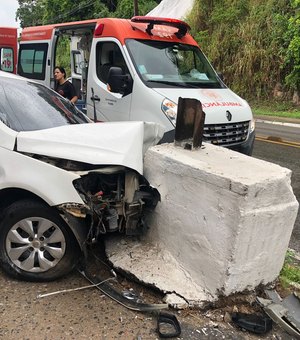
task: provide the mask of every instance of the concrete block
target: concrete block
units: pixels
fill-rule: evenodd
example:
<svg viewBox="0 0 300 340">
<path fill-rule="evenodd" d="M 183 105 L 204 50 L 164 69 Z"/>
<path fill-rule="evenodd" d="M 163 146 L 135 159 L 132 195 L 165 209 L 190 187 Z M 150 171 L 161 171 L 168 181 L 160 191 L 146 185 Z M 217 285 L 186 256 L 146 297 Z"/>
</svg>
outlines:
<svg viewBox="0 0 300 340">
<path fill-rule="evenodd" d="M 275 280 L 281 269 L 298 210 L 298 203 L 293 193 L 290 182 L 291 171 L 277 165 L 243 155 L 227 149 L 205 144 L 201 149 L 191 151 L 176 147 L 172 144 L 163 144 L 149 149 L 145 155 L 144 166 L 145 176 L 153 186 L 157 188 L 161 195 L 161 200 L 149 220 L 150 228 L 145 237 L 136 244 L 141 254 L 135 260 L 126 255 L 129 249 L 123 251 L 113 242 L 108 245 L 108 253 L 114 253 L 113 262 L 122 269 L 128 270 L 144 282 L 149 282 L 149 270 L 154 276 L 152 284 L 166 292 L 175 292 L 193 305 L 216 299 L 220 295 L 226 295 L 256 288 L 260 284 L 266 284 Z M 161 276 L 156 268 L 165 268 L 169 275 Z M 145 252 L 152 247 L 157 250 Z M 146 255 L 148 263 L 143 262 Z"/>
</svg>

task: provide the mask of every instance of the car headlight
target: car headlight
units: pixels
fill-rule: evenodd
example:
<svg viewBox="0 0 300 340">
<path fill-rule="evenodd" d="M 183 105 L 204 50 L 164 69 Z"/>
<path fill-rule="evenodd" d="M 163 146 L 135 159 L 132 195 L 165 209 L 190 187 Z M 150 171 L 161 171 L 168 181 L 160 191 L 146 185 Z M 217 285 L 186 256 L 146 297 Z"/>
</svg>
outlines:
<svg viewBox="0 0 300 340">
<path fill-rule="evenodd" d="M 250 133 L 254 132 L 255 128 L 255 120 L 252 112 L 252 118 L 250 122 L 249 129 L 249 133 Z M 244 101 L 245 103 L 249 108 L 251 110 L 249 103 L 245 100 Z"/>
<path fill-rule="evenodd" d="M 177 110 L 177 104 L 172 101 L 168 99 L 164 99 L 161 106 L 162 110 L 164 113 L 175 127 L 176 124 Z"/>
<path fill-rule="evenodd" d="M 253 116 L 250 122 L 250 133 L 252 133 L 255 129 L 255 120 Z"/>
</svg>

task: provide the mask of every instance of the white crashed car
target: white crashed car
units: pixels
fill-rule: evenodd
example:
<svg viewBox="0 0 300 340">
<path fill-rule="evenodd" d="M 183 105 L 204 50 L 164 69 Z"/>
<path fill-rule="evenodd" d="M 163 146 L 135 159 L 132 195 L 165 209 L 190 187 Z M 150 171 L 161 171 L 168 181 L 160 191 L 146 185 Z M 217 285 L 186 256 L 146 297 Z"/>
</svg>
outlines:
<svg viewBox="0 0 300 340">
<path fill-rule="evenodd" d="M 34 281 L 54 280 L 73 269 L 88 243 L 98 240 L 100 235 L 110 232 L 121 232 L 129 235 L 140 234 L 145 227 L 144 217 L 148 210 L 153 209 L 159 199 L 159 194 L 156 189 L 151 187 L 143 175 L 143 154 L 147 147 L 157 142 L 163 134 L 160 126 L 151 123 L 133 122 L 94 123 L 61 96 L 43 85 L 0 71 L 0 259 L 3 270 L 16 278 Z"/>
</svg>

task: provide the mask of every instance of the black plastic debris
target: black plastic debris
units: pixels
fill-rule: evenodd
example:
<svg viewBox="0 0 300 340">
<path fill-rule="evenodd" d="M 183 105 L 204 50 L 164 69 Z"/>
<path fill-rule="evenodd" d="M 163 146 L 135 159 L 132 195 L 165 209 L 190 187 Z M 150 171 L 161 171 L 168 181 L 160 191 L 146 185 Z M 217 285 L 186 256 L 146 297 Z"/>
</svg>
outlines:
<svg viewBox="0 0 300 340">
<path fill-rule="evenodd" d="M 300 301 L 297 294 L 292 294 L 283 299 L 279 295 L 275 290 L 265 290 L 265 292 L 268 297 L 268 299 L 257 297 L 257 300 L 264 310 L 267 315 L 282 328 L 288 333 L 296 339 L 300 339 Z"/>
<path fill-rule="evenodd" d="M 234 323 L 241 328 L 254 333 L 259 334 L 264 334 L 271 330 L 272 328 L 272 321 L 268 316 L 264 315 L 251 314 L 241 313 L 233 313 L 232 316 L 232 322 Z"/>
<path fill-rule="evenodd" d="M 107 296 L 118 303 L 131 310 L 143 312 L 149 312 L 158 311 L 162 309 L 168 308 L 168 304 L 156 304 L 144 303 L 140 300 L 132 297 L 137 296 L 133 293 L 129 294 L 125 294 L 121 292 L 109 283 L 108 280 L 103 280 L 98 276 L 93 275 L 87 271 L 82 270 L 78 270 L 80 274 L 93 284 L 94 286 Z"/>
<path fill-rule="evenodd" d="M 157 323 L 157 329 L 158 333 L 161 338 L 167 338 L 176 337 L 180 335 L 181 333 L 181 327 L 175 315 L 168 313 L 164 312 L 160 312 L 158 316 Z"/>
</svg>

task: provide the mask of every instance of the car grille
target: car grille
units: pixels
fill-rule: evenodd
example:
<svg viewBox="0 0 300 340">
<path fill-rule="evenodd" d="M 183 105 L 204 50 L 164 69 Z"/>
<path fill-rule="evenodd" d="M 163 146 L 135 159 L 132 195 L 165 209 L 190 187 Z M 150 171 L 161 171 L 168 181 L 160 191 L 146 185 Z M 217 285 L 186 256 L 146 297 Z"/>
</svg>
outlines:
<svg viewBox="0 0 300 340">
<path fill-rule="evenodd" d="M 243 122 L 234 123 L 218 124 L 213 124 L 205 125 L 204 127 L 203 140 L 212 144 L 217 145 L 227 146 L 241 143 L 246 141 L 248 135 L 249 125 L 250 121 L 245 121 Z"/>
</svg>

